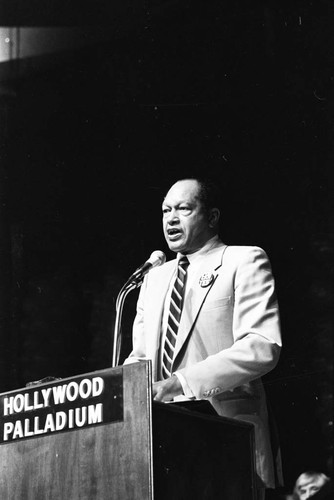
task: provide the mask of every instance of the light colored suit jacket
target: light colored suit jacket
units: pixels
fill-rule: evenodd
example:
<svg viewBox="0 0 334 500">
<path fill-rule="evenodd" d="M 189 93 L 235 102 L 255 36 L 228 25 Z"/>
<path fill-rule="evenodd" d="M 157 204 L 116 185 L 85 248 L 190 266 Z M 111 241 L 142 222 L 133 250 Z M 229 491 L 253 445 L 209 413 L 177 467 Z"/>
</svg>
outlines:
<svg viewBox="0 0 334 500">
<path fill-rule="evenodd" d="M 255 426 L 256 460 L 258 475 L 267 487 L 274 487 L 274 468 L 269 435 L 267 410 L 264 390 L 260 377 L 274 368 L 278 360 L 281 344 L 279 313 L 274 288 L 274 282 L 268 257 L 259 247 L 227 246 L 218 241 L 217 245 L 206 254 L 192 287 L 186 290 L 182 315 L 175 348 L 173 371 L 180 371 L 196 398 L 209 400 L 219 415 L 251 422 Z M 139 295 L 133 330 L 133 350 L 126 363 L 143 359 L 152 359 L 154 381 L 159 379 L 159 359 L 162 316 L 165 298 L 177 261 L 173 260 L 153 270 L 146 276 Z M 213 281 L 206 287 L 200 286 L 200 278 L 205 274 L 213 275 Z"/>
</svg>

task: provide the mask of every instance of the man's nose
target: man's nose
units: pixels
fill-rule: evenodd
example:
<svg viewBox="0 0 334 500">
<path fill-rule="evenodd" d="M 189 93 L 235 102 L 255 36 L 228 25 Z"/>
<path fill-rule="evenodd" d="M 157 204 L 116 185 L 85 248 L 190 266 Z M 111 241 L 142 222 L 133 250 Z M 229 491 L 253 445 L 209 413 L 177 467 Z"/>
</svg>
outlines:
<svg viewBox="0 0 334 500">
<path fill-rule="evenodd" d="M 173 224 L 179 221 L 179 219 L 178 212 L 175 210 L 171 210 L 169 213 L 167 222 L 169 223 L 167 224 Z"/>
</svg>

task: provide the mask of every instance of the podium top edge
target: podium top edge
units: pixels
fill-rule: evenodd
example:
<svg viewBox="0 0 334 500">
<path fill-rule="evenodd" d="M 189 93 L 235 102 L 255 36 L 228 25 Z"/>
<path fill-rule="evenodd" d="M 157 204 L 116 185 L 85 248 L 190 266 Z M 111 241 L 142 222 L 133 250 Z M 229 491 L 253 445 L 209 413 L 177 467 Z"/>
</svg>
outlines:
<svg viewBox="0 0 334 500">
<path fill-rule="evenodd" d="M 119 375 L 124 371 L 131 369 L 131 367 L 133 371 L 135 365 L 138 369 L 142 369 L 145 371 L 150 372 L 151 368 L 151 360 L 144 360 L 137 363 L 133 363 L 125 365 L 120 365 L 116 367 L 108 367 L 90 372 L 81 373 L 67 377 L 63 378 L 59 377 L 54 377 L 54 380 L 51 380 L 51 376 L 43 379 L 26 383 L 31 385 L 22 386 L 11 390 L 2 392 L 0 396 L 15 394 L 19 392 L 23 392 L 29 390 L 36 390 L 43 387 L 66 384 L 73 381 L 81 380 L 85 378 L 91 378 L 101 376 L 111 375 L 114 374 L 115 376 Z"/>
</svg>

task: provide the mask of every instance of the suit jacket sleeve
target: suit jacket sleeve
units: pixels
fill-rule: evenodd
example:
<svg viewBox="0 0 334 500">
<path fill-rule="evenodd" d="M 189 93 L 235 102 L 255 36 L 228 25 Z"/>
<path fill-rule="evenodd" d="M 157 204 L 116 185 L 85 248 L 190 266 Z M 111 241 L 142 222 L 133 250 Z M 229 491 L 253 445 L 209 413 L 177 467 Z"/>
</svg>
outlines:
<svg viewBox="0 0 334 500">
<path fill-rule="evenodd" d="M 233 338 L 231 346 L 212 355 L 201 361 L 186 366 L 180 370 L 192 392 L 199 399 L 209 397 L 225 391 L 230 391 L 260 377 L 274 368 L 278 360 L 281 344 L 279 313 L 274 288 L 274 282 L 269 261 L 264 251 L 257 247 L 248 247 L 248 251 L 242 253 L 238 259 L 235 268 L 233 289 L 234 299 L 232 330 L 231 334 Z M 221 335 L 227 335 L 224 331 L 224 324 L 220 324 Z"/>
</svg>

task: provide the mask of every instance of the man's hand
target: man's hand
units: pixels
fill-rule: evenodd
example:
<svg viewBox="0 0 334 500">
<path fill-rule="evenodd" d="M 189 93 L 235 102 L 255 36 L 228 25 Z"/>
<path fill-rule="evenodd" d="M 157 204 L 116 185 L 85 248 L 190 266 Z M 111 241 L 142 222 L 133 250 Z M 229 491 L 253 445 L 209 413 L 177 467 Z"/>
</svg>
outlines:
<svg viewBox="0 0 334 500">
<path fill-rule="evenodd" d="M 153 383 L 153 400 L 163 402 L 172 401 L 174 397 L 183 394 L 182 386 L 177 376 L 173 374 L 173 376 L 165 380 Z"/>
</svg>

